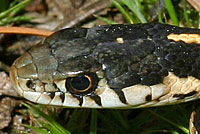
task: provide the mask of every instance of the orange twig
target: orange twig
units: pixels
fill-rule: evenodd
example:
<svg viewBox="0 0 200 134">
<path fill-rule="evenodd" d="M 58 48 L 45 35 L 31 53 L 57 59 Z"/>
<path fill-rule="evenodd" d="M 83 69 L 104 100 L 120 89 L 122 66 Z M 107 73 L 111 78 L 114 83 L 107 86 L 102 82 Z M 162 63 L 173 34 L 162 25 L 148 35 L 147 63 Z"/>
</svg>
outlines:
<svg viewBox="0 0 200 134">
<path fill-rule="evenodd" d="M 5 34 L 19 34 L 32 35 L 45 37 L 49 36 L 55 32 L 49 31 L 36 29 L 32 28 L 18 27 L 0 27 L 0 33 Z"/>
</svg>

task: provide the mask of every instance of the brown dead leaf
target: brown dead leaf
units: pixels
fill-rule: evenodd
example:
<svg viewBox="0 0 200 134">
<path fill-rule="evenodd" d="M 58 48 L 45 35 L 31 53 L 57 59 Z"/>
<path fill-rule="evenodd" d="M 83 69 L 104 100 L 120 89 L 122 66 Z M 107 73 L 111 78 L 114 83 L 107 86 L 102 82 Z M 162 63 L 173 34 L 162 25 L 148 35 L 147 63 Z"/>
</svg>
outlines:
<svg viewBox="0 0 200 134">
<path fill-rule="evenodd" d="M 197 11 L 200 11 L 200 0 L 187 0 L 189 4 L 190 3 Z"/>
</svg>

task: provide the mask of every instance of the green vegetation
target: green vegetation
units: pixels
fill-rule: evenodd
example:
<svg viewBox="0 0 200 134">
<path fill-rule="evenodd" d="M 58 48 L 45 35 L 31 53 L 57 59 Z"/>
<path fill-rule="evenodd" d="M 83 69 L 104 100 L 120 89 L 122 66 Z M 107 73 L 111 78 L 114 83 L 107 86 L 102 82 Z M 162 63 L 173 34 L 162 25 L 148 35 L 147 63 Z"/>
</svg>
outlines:
<svg viewBox="0 0 200 134">
<path fill-rule="evenodd" d="M 35 117 L 35 126 L 31 126 L 25 125 L 25 126 L 38 132 L 42 134 L 71 134 L 69 133 L 85 134 L 89 133 L 90 134 L 105 133 L 105 134 L 109 133 L 116 134 L 126 133 L 143 134 L 166 133 L 173 134 L 189 134 L 188 125 L 190 114 L 192 110 L 191 106 L 192 102 L 189 103 L 159 107 L 152 108 L 134 109 L 123 109 L 119 110 L 115 109 L 103 109 L 105 110 L 99 109 L 100 110 L 92 109 L 65 109 L 68 113 L 67 117 L 64 115 L 59 114 L 53 109 L 49 110 L 46 115 L 42 110 L 44 110 L 44 106 L 39 105 L 40 107 L 40 111 L 37 104 L 37 106 L 25 104 L 24 105 L 30 109 Z M 41 120 L 41 117 L 45 119 L 46 120 Z M 60 118 L 58 117 L 63 116 Z"/>
<path fill-rule="evenodd" d="M 175 4 L 170 0 L 165 0 L 161 2 L 157 0 L 124 0 L 122 1 L 110 0 L 115 7 L 120 11 L 127 23 L 133 24 L 138 23 L 144 23 L 153 21 L 157 21 L 167 23 L 173 22 L 171 24 L 178 26 L 181 24 L 190 27 L 192 26 L 198 28 L 199 26 L 199 13 L 186 2 L 186 0 L 177 0 Z M 114 22 L 102 17 L 97 17 L 100 19 L 104 21 L 109 24 L 114 24 L 118 22 Z"/>
<path fill-rule="evenodd" d="M 24 103 L 23 104 L 31 110 L 32 110 L 33 113 L 36 114 L 37 117 L 38 115 L 42 117 L 46 120 L 46 122 L 40 121 L 36 122 L 39 124 L 37 125 L 42 127 L 40 128 L 36 127 L 23 124 L 27 127 L 36 131 L 41 134 L 72 134 L 64 128 L 63 127 L 63 126 L 56 122 L 52 117 L 51 115 L 50 117 L 51 113 L 50 111 L 48 114 L 46 114 L 40 110 L 40 109 L 33 105 L 29 105 Z"/>
<path fill-rule="evenodd" d="M 15 0 L 12 2 L 7 1 L 9 0 L 1 0 L 0 9 L 0 25 L 7 25 L 11 23 L 17 23 L 29 21 L 31 18 L 21 15 L 19 15 L 19 12 L 23 10 L 24 8 L 31 0 L 25 0 L 19 3 L 17 2 L 20 0 Z"/>
</svg>

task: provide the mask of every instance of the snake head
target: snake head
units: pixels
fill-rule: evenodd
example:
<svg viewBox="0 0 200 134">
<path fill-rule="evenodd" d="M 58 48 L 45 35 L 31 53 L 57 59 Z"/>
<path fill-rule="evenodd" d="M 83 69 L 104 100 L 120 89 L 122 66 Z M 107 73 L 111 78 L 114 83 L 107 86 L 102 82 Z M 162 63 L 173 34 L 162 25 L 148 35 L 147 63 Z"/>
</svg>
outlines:
<svg viewBox="0 0 200 134">
<path fill-rule="evenodd" d="M 106 96 L 108 97 L 104 97 L 106 103 L 113 99 L 113 95 L 119 100 L 118 96 L 112 91 L 104 92 L 107 87 L 108 89 L 101 62 L 100 64 L 96 59 L 94 55 L 91 54 L 96 46 L 96 42 L 86 39 L 87 29 L 83 28 L 76 28 L 72 29 L 62 30 L 55 33 L 41 42 L 34 48 L 27 52 L 23 55 L 17 59 L 16 59 L 11 68 L 10 75 L 13 85 L 17 92 L 23 97 L 33 102 L 44 104 L 61 106 L 78 107 L 90 107 L 94 108 L 102 107 L 102 103 L 100 95 Z M 111 104 L 111 107 L 116 106 L 116 104 Z M 124 105 L 123 102 L 119 104 Z M 111 94 L 108 96 L 106 95 Z"/>
<path fill-rule="evenodd" d="M 102 108 L 121 107 L 145 107 L 149 106 L 162 105 L 187 101 L 199 98 L 199 85 L 200 81 L 199 60 L 200 46 L 195 44 L 198 40 L 187 40 L 191 37 L 195 37 L 199 33 L 198 29 L 181 28 L 159 23 L 146 23 L 148 24 L 124 25 L 112 25 L 98 26 L 90 29 L 82 28 L 74 28 L 64 29 L 54 33 L 41 42 L 35 47 L 17 59 L 13 64 L 11 68 L 10 74 L 13 85 L 19 94 L 29 100 L 38 103 L 50 105 L 73 107 Z M 188 34 L 179 35 L 182 30 Z M 191 35 L 190 33 L 197 33 Z"/>
</svg>

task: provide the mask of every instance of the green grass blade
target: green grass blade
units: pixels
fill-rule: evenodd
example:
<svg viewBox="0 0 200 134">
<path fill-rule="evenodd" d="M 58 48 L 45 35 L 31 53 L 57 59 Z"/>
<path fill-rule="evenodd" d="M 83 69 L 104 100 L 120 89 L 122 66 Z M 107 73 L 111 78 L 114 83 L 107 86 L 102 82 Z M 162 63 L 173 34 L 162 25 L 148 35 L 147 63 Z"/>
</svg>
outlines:
<svg viewBox="0 0 200 134">
<path fill-rule="evenodd" d="M 110 20 L 106 18 L 100 16 L 94 15 L 94 16 L 100 20 L 101 20 L 107 23 L 108 24 L 118 24 L 118 23 Z"/>
<path fill-rule="evenodd" d="M 145 23 L 147 22 L 145 18 L 141 12 L 139 6 L 138 5 L 140 4 L 135 3 L 138 1 L 136 0 L 122 0 L 123 3 L 133 12 L 140 21 L 140 22 Z"/>
<path fill-rule="evenodd" d="M 3 26 L 1 25 L 5 25 L 15 22 L 16 23 L 23 22 L 27 22 L 31 20 L 32 18 L 24 16 L 19 16 L 13 17 L 9 16 L 0 20 L 0 25 Z"/>
<path fill-rule="evenodd" d="M 187 13 L 186 2 L 185 0 L 182 0 L 183 6 L 183 11 L 184 19 L 186 23 L 186 26 L 189 27 L 191 26 L 189 22 L 189 18 Z"/>
<path fill-rule="evenodd" d="M 67 121 L 66 126 L 71 132 L 76 133 L 80 133 L 82 129 L 85 129 L 83 128 L 87 125 L 85 124 L 89 124 L 88 119 L 90 118 L 91 110 L 89 109 L 72 109 L 71 111 L 73 112 L 70 114 L 70 118 L 68 118 L 68 123 Z M 74 125 L 74 124 L 78 124 L 79 125 Z"/>
<path fill-rule="evenodd" d="M 53 126 L 48 123 L 42 123 L 42 126 L 51 132 L 51 134 L 61 134 L 59 130 L 54 127 L 51 127 Z"/>
<path fill-rule="evenodd" d="M 9 1 L 7 0 L 1 0 L 0 8 L 0 12 L 5 11 L 7 8 L 9 4 Z"/>
<path fill-rule="evenodd" d="M 46 119 L 51 126 L 58 130 L 59 133 L 60 131 L 60 134 L 72 134 L 64 128 L 51 117 L 41 111 L 37 108 L 32 105 L 31 105 L 24 103 L 22 104 L 24 105 L 28 108 L 36 113 L 37 113 L 45 119 Z"/>
<path fill-rule="evenodd" d="M 120 3 L 114 0 L 111 0 L 111 1 L 114 5 L 122 14 L 128 23 L 133 24 L 134 22 L 132 17 L 120 4 Z"/>
<path fill-rule="evenodd" d="M 1 19 L 8 16 L 10 13 L 16 10 L 18 10 L 18 9 L 23 7 L 27 5 L 31 0 L 26 0 L 16 5 L 5 11 L 1 13 L 0 14 L 0 19 Z"/>
<path fill-rule="evenodd" d="M 50 133 L 49 132 L 49 131 L 39 128 L 32 126 L 24 124 L 23 123 L 24 126 L 33 130 L 41 134 L 52 134 Z"/>
<path fill-rule="evenodd" d="M 10 4 L 9 6 L 10 8 L 17 4 L 20 0 L 13 0 Z"/>
<path fill-rule="evenodd" d="M 96 109 L 92 109 L 91 120 L 90 126 L 90 130 L 89 134 L 97 134 L 97 113 Z"/>
<path fill-rule="evenodd" d="M 149 112 L 163 120 L 176 127 L 183 131 L 184 133 L 189 134 L 189 130 L 186 128 L 182 126 L 181 126 L 178 124 L 169 120 L 166 118 L 156 113 L 151 110 L 149 110 Z"/>
<path fill-rule="evenodd" d="M 179 21 L 176 15 L 176 13 L 173 5 L 171 1 L 172 0 L 164 0 L 166 7 L 168 11 L 170 17 L 174 25 L 179 26 Z"/>
<path fill-rule="evenodd" d="M 127 129 L 129 127 L 128 122 L 122 115 L 123 114 L 119 114 L 121 113 L 117 110 L 111 110 L 111 113 L 114 119 L 115 117 L 117 121 L 118 120 L 120 124 L 121 127 L 122 125 L 122 128 L 126 128 Z"/>
</svg>

